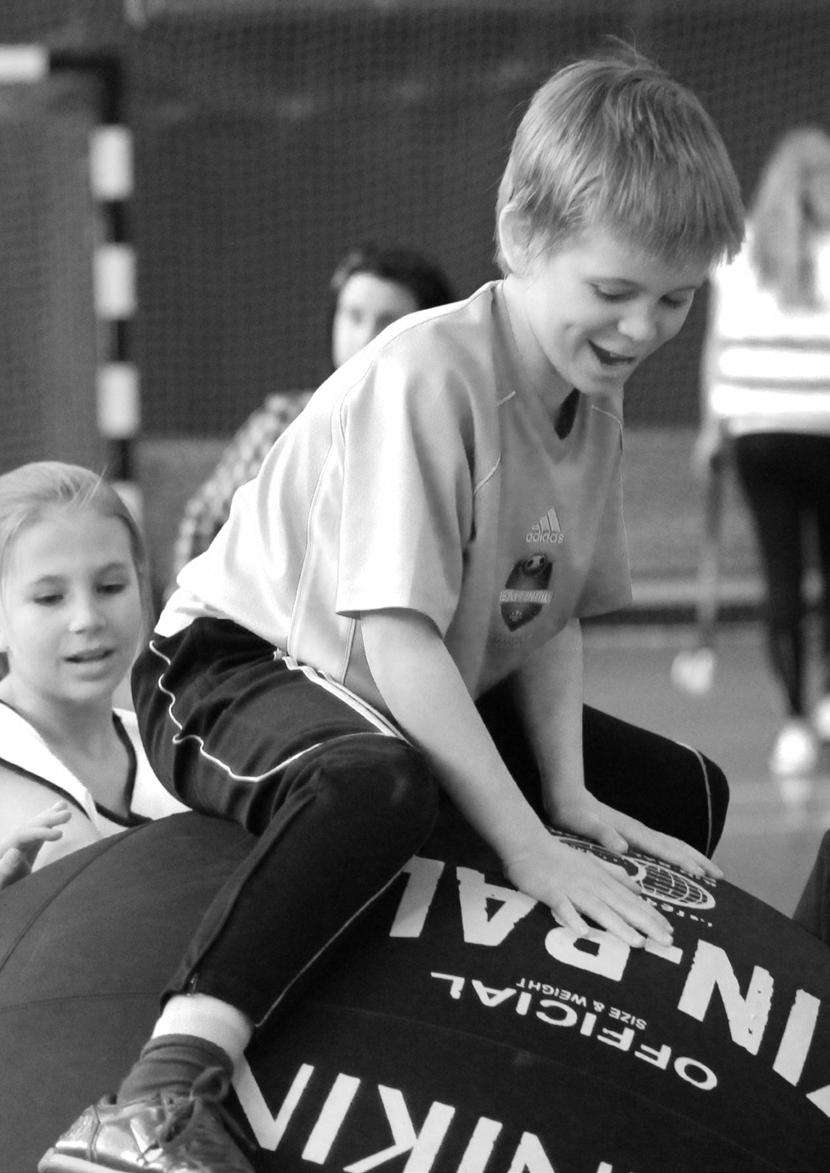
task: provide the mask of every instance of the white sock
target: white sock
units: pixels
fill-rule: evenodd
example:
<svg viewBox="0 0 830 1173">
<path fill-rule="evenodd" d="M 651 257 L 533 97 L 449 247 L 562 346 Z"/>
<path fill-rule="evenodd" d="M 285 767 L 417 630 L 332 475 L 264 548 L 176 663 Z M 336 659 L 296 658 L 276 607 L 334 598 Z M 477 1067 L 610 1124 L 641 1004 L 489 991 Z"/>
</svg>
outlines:
<svg viewBox="0 0 830 1173">
<path fill-rule="evenodd" d="M 235 1067 L 241 1059 L 253 1033 L 253 1025 L 246 1015 L 230 1004 L 206 994 L 195 993 L 171 996 L 166 1002 L 152 1032 L 152 1038 L 173 1034 L 194 1036 L 207 1040 L 225 1051 Z"/>
</svg>

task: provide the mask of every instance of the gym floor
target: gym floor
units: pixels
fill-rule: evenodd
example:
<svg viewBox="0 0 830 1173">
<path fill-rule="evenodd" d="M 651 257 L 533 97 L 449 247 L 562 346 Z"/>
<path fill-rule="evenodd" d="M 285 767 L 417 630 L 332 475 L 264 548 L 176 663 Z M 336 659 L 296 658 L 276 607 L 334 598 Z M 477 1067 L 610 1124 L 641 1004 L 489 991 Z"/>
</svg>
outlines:
<svg viewBox="0 0 830 1173">
<path fill-rule="evenodd" d="M 826 751 L 821 770 L 812 781 L 812 792 L 807 801 L 795 808 L 784 803 L 767 771 L 766 760 L 780 720 L 779 706 L 767 669 L 758 623 L 724 626 L 718 637 L 716 669 L 710 692 L 696 696 L 677 691 L 670 680 L 671 665 L 678 650 L 693 647 L 693 631 L 683 626 L 662 627 L 649 625 L 593 625 L 585 627 L 586 701 L 601 709 L 699 748 L 722 766 L 730 782 L 731 800 L 725 831 L 715 857 L 729 880 L 789 916 L 793 911 L 825 831 L 830 827 L 830 752 Z"/>
</svg>

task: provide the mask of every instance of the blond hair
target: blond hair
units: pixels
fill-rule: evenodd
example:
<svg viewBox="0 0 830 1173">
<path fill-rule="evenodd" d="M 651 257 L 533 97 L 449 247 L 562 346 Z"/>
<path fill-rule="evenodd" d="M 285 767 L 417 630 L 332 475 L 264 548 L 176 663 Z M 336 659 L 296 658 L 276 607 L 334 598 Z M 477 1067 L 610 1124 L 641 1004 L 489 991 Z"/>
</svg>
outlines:
<svg viewBox="0 0 830 1173">
<path fill-rule="evenodd" d="M 115 518 L 124 524 L 128 532 L 132 557 L 138 581 L 141 602 L 146 622 L 150 609 L 150 592 L 145 545 L 139 528 L 130 510 L 111 484 L 100 475 L 80 466 L 53 461 L 30 462 L 0 476 L 0 583 L 7 569 L 9 553 L 16 538 L 23 529 L 39 520 L 49 510 L 56 507 L 77 511 L 93 511 L 102 516 Z"/>
<path fill-rule="evenodd" d="M 497 217 L 509 203 L 523 216 L 533 245 L 549 248 L 593 225 L 607 226 L 655 256 L 673 260 L 700 259 L 711 263 L 736 254 L 743 238 L 743 210 L 739 185 L 719 132 L 697 97 L 629 46 L 619 45 L 606 53 L 568 65 L 554 74 L 534 95 L 516 133 L 498 193 Z M 496 258 L 504 273 L 510 269 L 499 246 Z"/>
<path fill-rule="evenodd" d="M 762 171 L 749 216 L 752 229 L 749 256 L 761 283 L 772 291 L 782 305 L 809 307 L 816 302 L 812 241 L 814 225 L 808 199 L 808 188 L 811 175 L 818 169 L 830 170 L 830 136 L 818 126 L 805 126 L 792 129 L 783 135 L 770 155 Z"/>
</svg>

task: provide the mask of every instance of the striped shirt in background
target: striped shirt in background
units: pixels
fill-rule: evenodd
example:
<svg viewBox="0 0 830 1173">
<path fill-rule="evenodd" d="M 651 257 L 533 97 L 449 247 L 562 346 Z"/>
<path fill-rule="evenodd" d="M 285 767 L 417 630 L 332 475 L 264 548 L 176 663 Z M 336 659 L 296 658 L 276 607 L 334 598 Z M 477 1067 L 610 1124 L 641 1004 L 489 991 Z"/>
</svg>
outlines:
<svg viewBox="0 0 830 1173">
<path fill-rule="evenodd" d="M 819 308 L 782 308 L 771 291 L 758 285 L 756 273 L 748 261 L 748 243 L 732 263 L 719 266 L 711 276 L 710 331 L 704 368 L 705 392 L 709 417 L 722 423 L 732 436 L 762 431 L 830 434 L 830 234 L 821 242 L 816 255 L 816 284 Z"/>
</svg>

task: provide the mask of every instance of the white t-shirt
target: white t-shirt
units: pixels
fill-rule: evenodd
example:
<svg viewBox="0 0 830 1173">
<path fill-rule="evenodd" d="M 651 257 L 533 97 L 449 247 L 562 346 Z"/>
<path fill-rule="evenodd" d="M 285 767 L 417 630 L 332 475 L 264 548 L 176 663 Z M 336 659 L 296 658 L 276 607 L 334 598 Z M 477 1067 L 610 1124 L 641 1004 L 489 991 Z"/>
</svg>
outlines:
<svg viewBox="0 0 830 1173">
<path fill-rule="evenodd" d="M 171 635 L 202 614 L 229 618 L 301 661 L 311 664 L 383 709 L 363 653 L 359 613 L 386 608 L 412 609 L 434 620 L 473 698 L 516 669 L 537 646 L 555 636 L 571 618 L 615 610 L 630 601 L 630 582 L 621 504 L 621 397 L 579 399 L 572 430 L 561 439 L 526 374 L 509 330 L 500 282 L 485 285 L 466 301 L 412 315 L 392 325 L 324 383 L 268 454 L 257 478 L 236 492 L 228 521 L 208 550 L 180 571 L 178 586 L 156 625 L 160 635 Z"/>
</svg>

